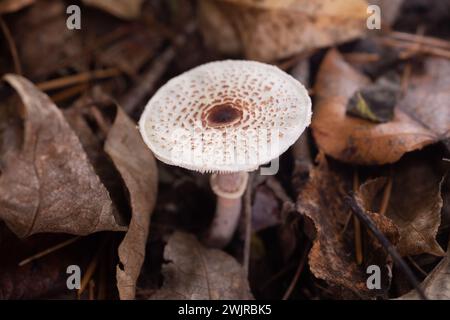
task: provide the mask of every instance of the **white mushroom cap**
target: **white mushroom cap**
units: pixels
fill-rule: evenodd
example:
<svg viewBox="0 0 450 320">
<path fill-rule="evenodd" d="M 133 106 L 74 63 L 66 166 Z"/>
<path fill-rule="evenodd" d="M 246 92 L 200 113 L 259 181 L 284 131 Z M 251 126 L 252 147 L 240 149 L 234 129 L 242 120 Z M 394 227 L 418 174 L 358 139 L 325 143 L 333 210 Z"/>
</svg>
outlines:
<svg viewBox="0 0 450 320">
<path fill-rule="evenodd" d="M 311 101 L 304 86 L 292 77 L 275 66 L 252 61 L 227 60 L 204 64 L 175 77 L 158 90 L 148 103 L 140 119 L 139 126 L 142 137 L 157 158 L 166 163 L 201 172 L 225 172 L 252 171 L 276 158 L 291 146 L 311 122 Z"/>
</svg>

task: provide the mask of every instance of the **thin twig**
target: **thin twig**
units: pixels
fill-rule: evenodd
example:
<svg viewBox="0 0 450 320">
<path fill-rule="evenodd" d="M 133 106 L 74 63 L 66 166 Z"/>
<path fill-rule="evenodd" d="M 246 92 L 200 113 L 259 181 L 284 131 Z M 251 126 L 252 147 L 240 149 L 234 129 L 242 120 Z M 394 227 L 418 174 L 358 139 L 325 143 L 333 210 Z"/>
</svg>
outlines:
<svg viewBox="0 0 450 320">
<path fill-rule="evenodd" d="M 110 129 L 110 124 L 108 124 L 105 118 L 99 109 L 95 106 L 91 106 L 89 109 L 90 112 L 98 126 L 100 130 L 104 137 L 106 137 L 107 136 Z"/>
<path fill-rule="evenodd" d="M 347 216 L 344 226 L 342 229 L 341 233 L 340 234 L 341 238 L 343 238 L 347 229 L 350 224 L 351 219 L 352 221 L 353 213 L 350 211 L 348 215 Z"/>
<path fill-rule="evenodd" d="M 88 294 L 89 300 L 95 300 L 95 282 L 92 278 L 89 282 L 89 296 Z"/>
<path fill-rule="evenodd" d="M 356 201 L 353 196 L 346 196 L 345 200 L 348 204 L 352 210 L 373 234 L 393 259 L 400 269 L 404 271 L 407 278 L 410 283 L 416 290 L 418 294 L 423 300 L 427 300 L 427 298 L 414 274 L 395 248 L 386 237 L 376 226 L 372 219 L 367 215 L 365 214 L 364 210 L 360 207 Z"/>
<path fill-rule="evenodd" d="M 387 35 L 398 40 L 402 40 L 419 43 L 419 44 L 440 47 L 444 49 L 450 50 L 450 42 L 442 39 L 427 36 L 415 34 L 406 33 L 395 31 L 392 32 Z"/>
<path fill-rule="evenodd" d="M 387 183 L 384 189 L 379 212 L 380 215 L 385 215 L 388 207 L 392 191 L 393 180 L 391 174 L 388 179 Z"/>
<path fill-rule="evenodd" d="M 55 94 L 50 96 L 53 102 L 57 103 L 63 101 L 64 101 L 77 95 L 82 93 L 83 92 L 88 88 L 88 84 L 86 83 L 82 83 L 77 85 L 76 85 L 63 90 Z"/>
<path fill-rule="evenodd" d="M 356 264 L 361 265 L 363 261 L 362 237 L 361 225 L 359 220 L 356 215 L 353 215 L 354 229 L 355 252 Z M 357 192 L 359 188 L 359 178 L 357 169 L 355 167 L 353 175 L 353 192 Z"/>
<path fill-rule="evenodd" d="M 56 245 L 44 250 L 25 259 L 21 261 L 18 265 L 21 266 L 25 265 L 35 260 L 45 256 L 58 250 L 67 246 L 80 239 L 82 237 L 78 236 L 77 236 L 62 242 Z"/>
<path fill-rule="evenodd" d="M 89 264 L 83 276 L 81 281 L 80 288 L 77 292 L 78 297 L 82 297 L 81 296 L 88 285 L 96 269 L 100 259 L 100 257 L 106 244 L 109 237 L 107 238 L 103 238 L 100 243 L 97 251 L 95 255 Z"/>
<path fill-rule="evenodd" d="M 375 53 L 353 52 L 355 53 L 346 53 L 344 56 L 345 60 L 351 63 L 352 64 L 358 64 L 376 62 L 380 60 L 380 55 L 376 53 Z"/>
<path fill-rule="evenodd" d="M 412 257 L 408 256 L 407 257 L 407 258 L 410 262 L 422 275 L 426 277 L 428 274 L 416 263 Z"/>
<path fill-rule="evenodd" d="M 139 78 L 138 85 L 131 89 L 128 93 L 120 102 L 121 105 L 126 113 L 133 114 L 136 109 L 141 102 L 153 89 L 156 83 L 166 70 L 169 64 L 175 58 L 177 49 L 186 43 L 187 37 L 195 31 L 195 26 L 193 23 L 188 25 L 184 33 L 177 36 L 169 47 L 164 50 L 162 54 L 155 58 L 153 63 L 145 70 L 143 75 Z"/>
<path fill-rule="evenodd" d="M 272 282 L 276 280 L 285 274 L 289 271 L 295 266 L 295 262 L 291 262 L 290 264 L 284 265 L 282 269 L 278 271 L 274 274 L 266 281 L 261 285 L 260 289 L 261 291 L 268 287 Z"/>
<path fill-rule="evenodd" d="M 297 283 L 303 269 L 306 261 L 306 257 L 308 256 L 310 244 L 308 243 L 304 250 L 293 278 L 287 290 L 283 296 L 282 300 L 287 300 L 290 296 L 294 289 Z"/>
<path fill-rule="evenodd" d="M 450 50 L 443 49 L 435 47 L 428 46 L 424 46 L 420 44 L 416 43 L 407 42 L 390 38 L 382 38 L 381 43 L 387 46 L 394 47 L 401 49 L 405 49 L 413 51 L 414 54 L 422 53 L 450 59 Z M 408 56 L 404 56 L 403 59 L 409 58 L 410 54 Z"/>
<path fill-rule="evenodd" d="M 117 76 L 122 72 L 116 68 L 109 68 L 107 69 L 103 69 L 85 72 L 74 75 L 64 77 L 43 82 L 37 84 L 36 86 L 41 90 L 45 91 L 57 89 L 81 83 L 85 83 L 92 80 L 108 78 Z"/>
<path fill-rule="evenodd" d="M 0 26 L 8 44 L 10 50 L 14 65 L 14 69 L 16 73 L 20 75 L 22 74 L 22 70 L 19 57 L 18 56 L 17 48 L 14 40 L 7 25 L 4 21 L 2 17 L 0 15 Z"/>
</svg>

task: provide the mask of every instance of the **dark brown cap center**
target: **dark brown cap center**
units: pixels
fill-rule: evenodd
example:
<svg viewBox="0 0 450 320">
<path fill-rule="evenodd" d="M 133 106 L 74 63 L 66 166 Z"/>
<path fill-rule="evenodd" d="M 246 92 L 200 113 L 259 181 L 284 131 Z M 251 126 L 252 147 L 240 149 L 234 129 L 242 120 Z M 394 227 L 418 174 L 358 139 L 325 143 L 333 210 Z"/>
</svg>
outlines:
<svg viewBox="0 0 450 320">
<path fill-rule="evenodd" d="M 228 102 L 223 104 L 219 104 L 214 106 L 208 110 L 206 117 L 206 121 L 209 127 L 217 127 L 228 126 L 233 124 L 239 121 L 242 117 L 242 111 L 237 108 Z"/>
</svg>

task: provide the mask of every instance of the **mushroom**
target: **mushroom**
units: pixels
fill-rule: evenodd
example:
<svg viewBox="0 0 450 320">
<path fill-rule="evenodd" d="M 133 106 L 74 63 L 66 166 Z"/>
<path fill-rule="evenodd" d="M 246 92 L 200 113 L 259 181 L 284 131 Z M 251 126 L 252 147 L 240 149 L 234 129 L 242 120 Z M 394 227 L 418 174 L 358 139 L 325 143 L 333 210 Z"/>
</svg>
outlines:
<svg viewBox="0 0 450 320">
<path fill-rule="evenodd" d="M 147 104 L 139 122 L 139 129 L 144 141 L 158 159 L 165 163 L 204 173 L 212 173 L 210 180 L 211 188 L 217 196 L 216 212 L 211 226 L 205 238 L 207 244 L 214 247 L 225 247 L 233 236 L 240 214 L 242 196 L 246 188 L 249 171 L 254 171 L 261 165 L 270 162 L 284 152 L 295 142 L 310 123 L 311 117 L 311 101 L 304 86 L 292 77 L 275 66 L 253 61 L 226 60 L 207 63 L 190 70 L 172 79 L 159 89 Z"/>
</svg>

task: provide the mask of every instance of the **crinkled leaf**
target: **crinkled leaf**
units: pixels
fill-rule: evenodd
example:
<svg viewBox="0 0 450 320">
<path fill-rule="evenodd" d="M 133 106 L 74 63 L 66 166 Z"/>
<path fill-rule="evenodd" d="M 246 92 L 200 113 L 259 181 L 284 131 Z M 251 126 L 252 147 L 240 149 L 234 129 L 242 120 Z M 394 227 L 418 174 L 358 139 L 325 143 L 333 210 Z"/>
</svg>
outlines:
<svg viewBox="0 0 450 320">
<path fill-rule="evenodd" d="M 150 299 L 218 300 L 241 299 L 253 299 L 245 273 L 241 265 L 232 257 L 221 250 L 205 248 L 194 236 L 186 233 L 176 232 L 170 237 L 164 252 L 164 257 L 167 262 L 162 268 L 162 273 L 164 277 L 164 282 L 162 288 L 157 291 Z"/>
<path fill-rule="evenodd" d="M 35 79 L 39 78 L 42 79 L 50 76 L 54 76 L 62 67 L 73 68 L 78 71 L 85 71 L 87 67 L 86 59 L 80 59 L 83 53 L 83 44 L 80 30 L 71 30 L 67 28 L 66 21 L 68 17 L 66 11 L 67 5 L 61 1 L 44 1 L 40 0 L 16 17 L 9 25 L 14 36 L 14 40 L 17 46 L 18 55 L 26 76 Z M 85 21 L 83 16 L 82 27 Z"/>
<path fill-rule="evenodd" d="M 123 19 L 133 19 L 138 17 L 141 12 L 141 7 L 144 0 L 113 0 L 115 1 L 107 0 L 82 0 L 85 4 L 99 8 L 113 15 Z"/>
<path fill-rule="evenodd" d="M 346 162 L 370 165 L 396 162 L 407 152 L 419 149 L 426 145 L 442 140 L 450 134 L 450 109 L 448 103 L 450 97 L 449 82 L 450 61 L 436 58 L 428 58 L 425 63 L 425 73 L 421 76 L 415 73 L 411 78 L 411 87 L 400 101 L 394 111 L 394 116 L 392 120 L 386 123 L 378 124 L 346 115 L 346 106 L 351 96 L 366 85 L 370 83 L 369 79 L 347 64 L 336 50 L 331 50 L 324 59 L 319 71 L 315 89 L 317 98 L 312 123 L 312 129 L 314 137 L 320 149 L 335 158 Z"/>
<path fill-rule="evenodd" d="M 17 11 L 27 6 L 32 4 L 36 0 L 0 0 L 0 14 L 9 13 Z"/>
<path fill-rule="evenodd" d="M 421 286 L 424 292 L 428 299 L 435 300 L 450 300 L 450 249 L 447 254 L 433 270 L 425 279 L 420 286 Z M 416 290 L 413 290 L 397 299 L 401 300 L 420 300 Z"/>
<path fill-rule="evenodd" d="M 40 92 L 34 85 L 24 78 L 16 75 L 6 75 L 5 80 L 18 92 L 23 104 L 24 123 L 22 134 L 20 122 L 5 128 L 2 134 L 3 143 L 8 144 L 8 148 L 1 148 L 2 152 L 0 156 L 2 171 L 0 178 L 0 217 L 19 237 L 25 237 L 38 232 L 59 232 L 84 235 L 103 230 L 125 230 L 118 223 L 115 216 L 116 210 L 109 196 L 108 192 L 99 179 L 88 159 L 77 137 L 68 124 L 61 112 L 44 93 Z M 24 135 L 21 142 L 11 146 L 9 139 L 16 139 L 19 133 Z"/>
<path fill-rule="evenodd" d="M 271 10 L 282 9 L 304 13 L 313 17 L 321 15 L 348 17 L 355 17 L 362 18 L 366 17 L 367 2 L 363 0 L 318 0 L 314 1 L 306 0 L 224 0 L 238 5 Z"/>
<path fill-rule="evenodd" d="M 117 266 L 117 285 L 121 299 L 134 299 L 137 280 L 145 257 L 145 249 L 150 223 L 150 218 L 156 201 L 157 185 L 157 171 L 156 162 L 152 153 L 143 142 L 134 122 L 117 106 L 116 119 L 108 134 L 104 149 L 108 153 L 122 177 L 128 191 L 131 204 L 132 216 L 129 226 L 128 231 L 118 249 L 119 258 L 123 267 Z"/>
<path fill-rule="evenodd" d="M 313 4 L 309 1 L 297 0 L 293 5 L 286 8 L 265 9 L 207 0 L 202 1 L 206 3 L 200 6 L 200 14 L 202 30 L 207 44 L 223 52 L 230 54 L 244 54 L 249 59 L 265 61 L 272 61 L 288 57 L 305 51 L 333 45 L 354 39 L 364 34 L 366 30 L 365 24 L 366 14 L 366 6 L 364 1 L 323 1 Z"/>
<path fill-rule="evenodd" d="M 344 227 L 351 211 L 343 200 L 352 188 L 346 183 L 351 179 L 344 174 L 337 171 L 329 166 L 325 158 L 321 155 L 319 165 L 311 170 L 309 180 L 300 191 L 297 200 L 298 211 L 312 220 L 316 230 L 316 236 L 309 257 L 310 268 L 314 275 L 332 285 L 351 292 L 358 297 L 368 298 L 385 294 L 389 288 L 390 280 L 387 255 L 382 247 L 373 237 L 369 237 L 368 248 L 365 252 L 365 265 L 375 264 L 381 267 L 382 283 L 382 290 L 368 290 L 366 283 L 367 275 L 364 265 L 358 266 L 355 261 L 354 250 L 354 241 L 352 231 L 348 230 L 343 233 Z M 367 212 L 378 228 L 395 244 L 397 237 L 397 230 L 390 220 L 383 216 L 371 212 Z"/>
<path fill-rule="evenodd" d="M 437 242 L 436 237 L 441 221 L 441 212 L 443 201 L 440 192 L 441 184 L 443 176 L 439 171 L 436 164 L 418 157 L 407 157 L 394 166 L 393 171 L 393 175 L 392 188 L 386 213 L 387 217 L 392 220 L 399 230 L 400 237 L 397 249 L 401 255 L 405 256 L 410 255 L 418 255 L 423 253 L 427 253 L 439 256 L 445 255 L 445 253 Z M 371 210 L 371 206 L 376 202 L 367 200 L 370 197 L 375 198 L 378 192 L 380 181 L 383 185 L 386 180 L 374 179 L 366 182 L 361 189 L 366 190 L 364 198 L 366 199 L 364 206 L 367 210 Z"/>
</svg>

